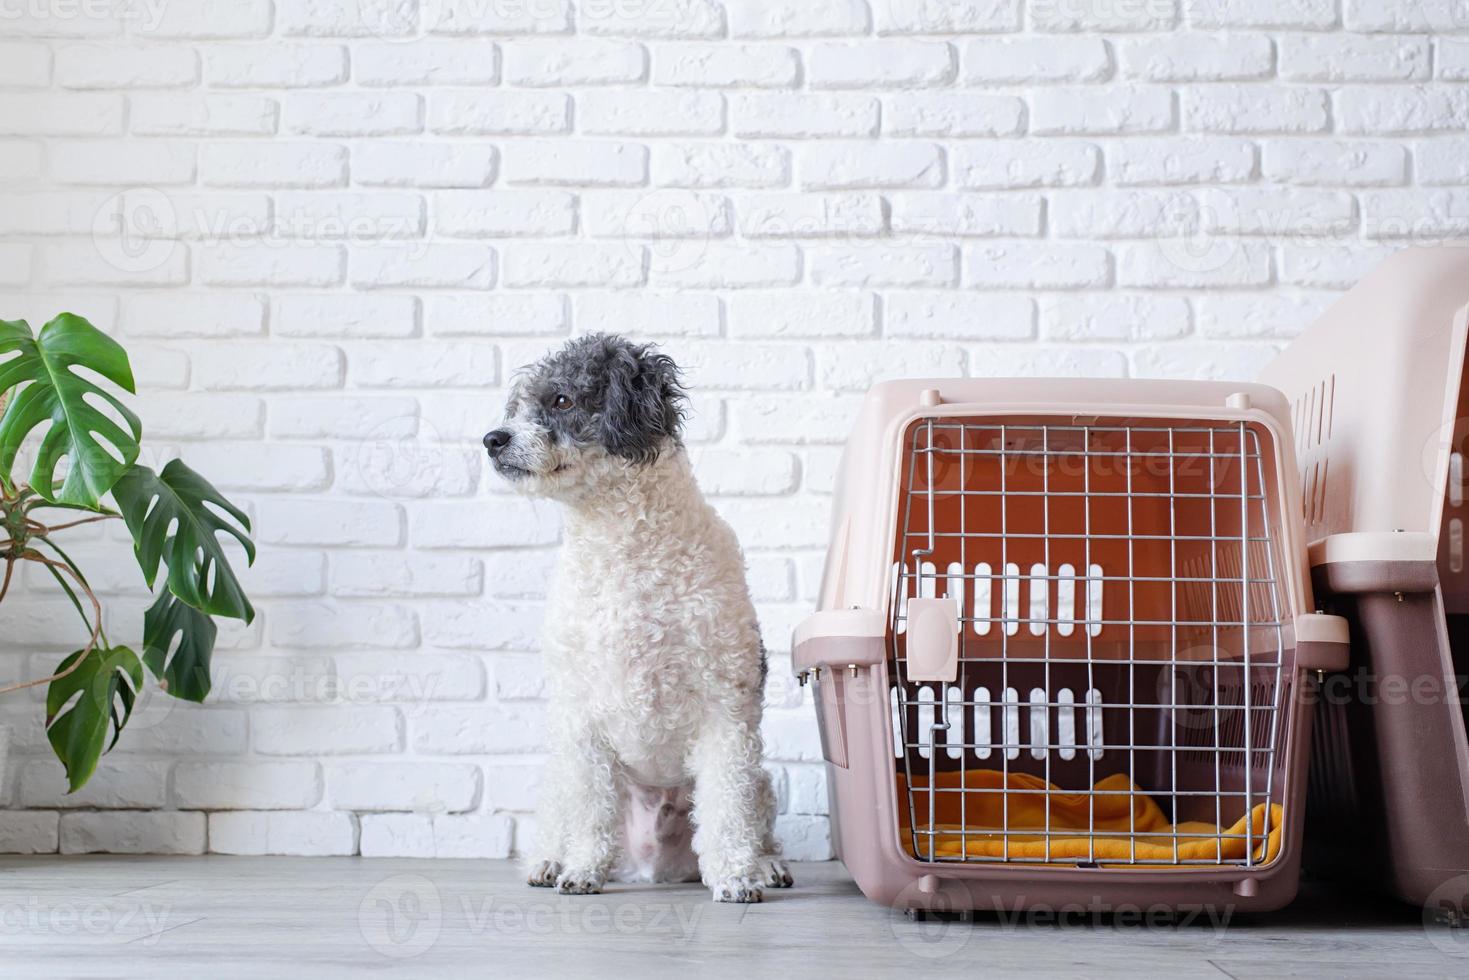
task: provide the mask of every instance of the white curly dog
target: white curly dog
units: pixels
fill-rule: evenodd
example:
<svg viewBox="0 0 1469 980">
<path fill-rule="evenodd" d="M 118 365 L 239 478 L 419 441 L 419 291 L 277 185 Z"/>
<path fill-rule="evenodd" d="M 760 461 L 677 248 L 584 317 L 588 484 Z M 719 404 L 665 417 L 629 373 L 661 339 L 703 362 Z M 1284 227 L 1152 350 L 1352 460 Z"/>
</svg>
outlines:
<svg viewBox="0 0 1469 980">
<path fill-rule="evenodd" d="M 501 426 L 483 440 L 497 472 L 522 492 L 564 504 L 566 546 L 549 595 L 544 648 L 551 698 L 550 760 L 538 815 L 539 841 L 527 857 L 528 883 L 570 894 L 597 894 L 607 881 L 704 881 L 718 902 L 761 902 L 763 888 L 793 884 L 772 834 L 775 802 L 769 775 L 762 767 L 761 717 L 766 662 L 737 539 L 700 493 L 680 438 L 685 393 L 670 357 L 612 335 L 575 339 L 517 376 Z"/>
</svg>

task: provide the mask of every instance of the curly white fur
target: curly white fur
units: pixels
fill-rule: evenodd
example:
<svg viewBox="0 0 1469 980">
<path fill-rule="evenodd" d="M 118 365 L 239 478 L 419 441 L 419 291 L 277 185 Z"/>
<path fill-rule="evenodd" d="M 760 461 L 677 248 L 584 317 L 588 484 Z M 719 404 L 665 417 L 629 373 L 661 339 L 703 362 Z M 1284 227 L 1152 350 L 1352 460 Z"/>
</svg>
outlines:
<svg viewBox="0 0 1469 980">
<path fill-rule="evenodd" d="M 528 857 L 528 880 L 569 893 L 596 893 L 611 876 L 647 880 L 686 880 L 695 870 L 685 826 L 690 782 L 697 871 L 716 901 L 760 902 L 763 887 L 791 884 L 773 837 L 774 798 L 762 758 L 763 650 L 736 535 L 701 496 L 684 449 L 671 444 L 652 463 L 635 463 L 592 449 L 575 453 L 575 480 L 565 468 L 527 481 L 524 490 L 560 499 L 567 506 L 565 551 L 551 590 L 544 647 L 551 692 L 551 755 L 538 820 L 541 839 Z"/>
</svg>

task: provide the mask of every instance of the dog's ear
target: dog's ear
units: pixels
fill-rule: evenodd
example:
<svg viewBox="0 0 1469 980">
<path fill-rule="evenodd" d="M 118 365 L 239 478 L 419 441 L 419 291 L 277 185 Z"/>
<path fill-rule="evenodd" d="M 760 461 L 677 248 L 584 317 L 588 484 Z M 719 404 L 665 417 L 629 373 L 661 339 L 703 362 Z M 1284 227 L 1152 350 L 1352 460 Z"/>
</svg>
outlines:
<svg viewBox="0 0 1469 980">
<path fill-rule="evenodd" d="M 637 346 L 617 337 L 609 340 L 605 395 L 602 416 L 602 443 L 610 453 L 640 463 L 652 462 L 666 443 L 679 441 L 687 396 L 676 364 L 672 358 L 649 345 Z"/>
</svg>

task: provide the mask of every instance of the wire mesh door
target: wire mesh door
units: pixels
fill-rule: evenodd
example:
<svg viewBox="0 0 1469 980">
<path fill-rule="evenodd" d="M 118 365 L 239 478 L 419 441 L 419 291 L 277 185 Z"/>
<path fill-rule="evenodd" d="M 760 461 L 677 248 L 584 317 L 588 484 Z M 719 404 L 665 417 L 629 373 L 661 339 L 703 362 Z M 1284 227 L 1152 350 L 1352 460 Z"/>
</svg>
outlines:
<svg viewBox="0 0 1469 980">
<path fill-rule="evenodd" d="M 1279 719 L 1289 701 L 1283 627 L 1288 614 L 1277 574 L 1278 502 L 1266 497 L 1269 432 L 1247 424 L 1132 420 L 1086 424 L 929 419 L 913 423 L 904 436 L 890 623 L 893 736 L 905 845 L 918 860 L 1143 865 L 1256 865 L 1273 859 L 1284 778 Z M 913 597 L 955 599 L 959 612 L 959 665 L 955 683 L 912 683 L 907 680 L 906 608 Z"/>
</svg>

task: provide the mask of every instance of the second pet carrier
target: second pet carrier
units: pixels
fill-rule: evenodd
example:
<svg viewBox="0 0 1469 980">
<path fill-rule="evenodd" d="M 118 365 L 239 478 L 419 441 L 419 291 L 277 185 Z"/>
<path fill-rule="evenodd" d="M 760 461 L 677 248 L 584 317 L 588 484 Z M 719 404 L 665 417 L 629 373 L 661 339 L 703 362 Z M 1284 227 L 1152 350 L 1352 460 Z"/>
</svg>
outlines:
<svg viewBox="0 0 1469 980">
<path fill-rule="evenodd" d="M 1311 699 L 1318 672 L 1345 664 L 1345 622 L 1312 612 L 1288 406 L 1271 388 L 1210 383 L 947 380 L 880 384 L 868 395 L 843 458 L 820 606 L 794 633 L 794 668 L 813 681 L 832 799 L 835 848 L 866 895 L 885 904 L 917 909 L 1190 907 L 1277 908 L 1297 891 Z"/>
<path fill-rule="evenodd" d="M 1465 459 L 1469 452 L 1469 386 L 1464 385 L 1469 308 L 1469 247 L 1440 247 L 1402 251 L 1362 281 L 1268 367 L 1263 378 L 1293 399 L 1305 514 L 1318 597 L 1352 623 L 1352 668 L 1327 684 L 1319 711 L 1311 783 L 1313 824 L 1307 847 L 1312 865 L 1358 878 L 1416 904 L 1430 903 L 1453 916 L 1469 903 L 1469 754 L 1463 686 L 1469 670 L 1469 527 Z"/>
</svg>

